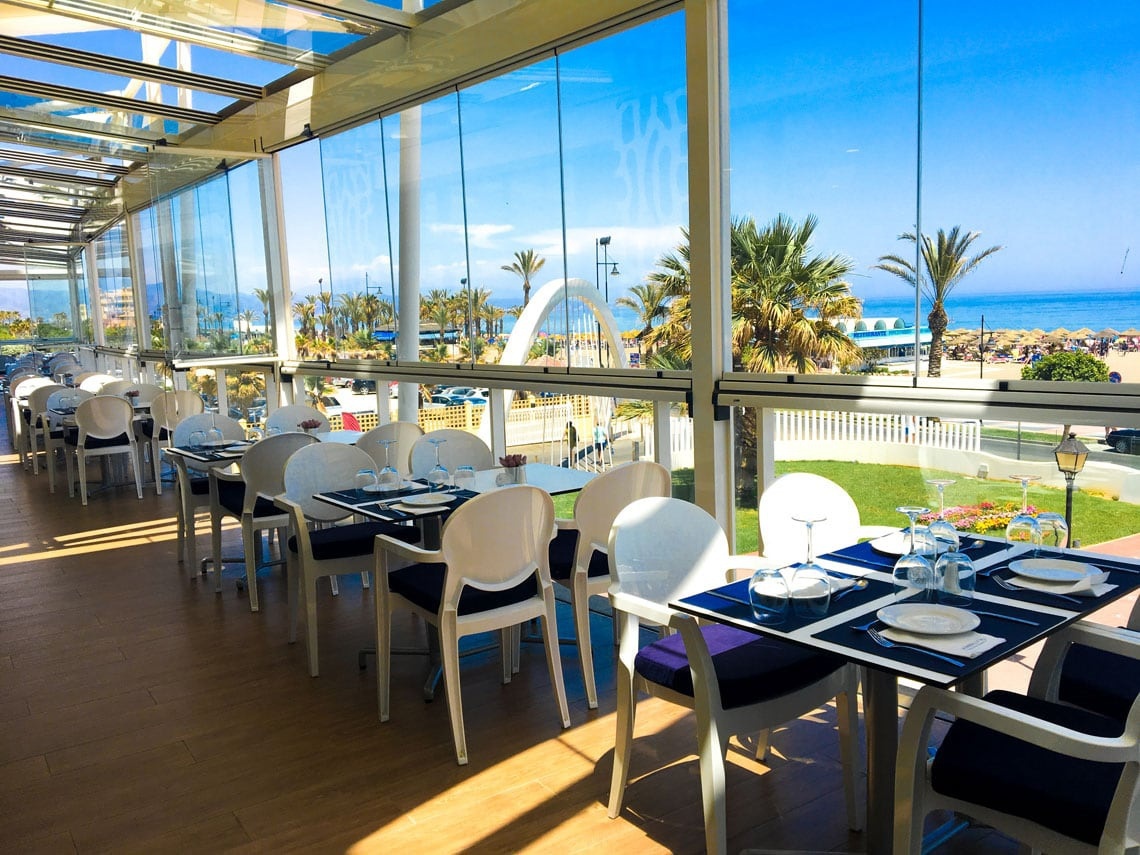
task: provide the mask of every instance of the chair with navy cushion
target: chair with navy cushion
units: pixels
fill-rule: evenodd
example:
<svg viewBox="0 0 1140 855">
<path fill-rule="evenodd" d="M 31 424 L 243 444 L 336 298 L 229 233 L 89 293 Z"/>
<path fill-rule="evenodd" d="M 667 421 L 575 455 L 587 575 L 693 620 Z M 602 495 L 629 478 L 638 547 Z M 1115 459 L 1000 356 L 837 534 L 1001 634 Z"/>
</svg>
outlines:
<svg viewBox="0 0 1140 855">
<path fill-rule="evenodd" d="M 465 765 L 468 761 L 459 679 L 459 638 L 473 634 L 500 630 L 502 680 L 505 685 L 511 678 L 511 640 L 514 628 L 528 620 L 541 619 L 547 664 L 563 728 L 569 727 L 569 715 L 557 643 L 554 594 L 548 567 L 548 546 L 553 533 L 554 514 L 551 496 L 535 486 L 519 485 L 495 490 L 467 501 L 450 514 L 442 529 L 440 550 L 419 549 L 385 535 L 377 538 L 376 553 L 378 701 L 381 722 L 388 721 L 392 615 L 395 610 L 409 610 L 438 629 L 449 712 L 458 765 Z"/>
<path fill-rule="evenodd" d="M 962 814 L 1014 838 L 1036 850 L 1071 853 L 1140 852 L 1140 703 L 1135 695 L 1123 719 L 1061 701 L 1062 662 L 1077 646 L 1140 662 L 1140 634 L 1079 621 L 1050 637 L 1036 664 L 1027 695 L 995 690 L 980 699 L 927 686 L 920 690 L 911 704 L 900 741 L 896 771 L 894 853 L 922 852 L 924 818 L 931 810 L 946 809 Z M 927 759 L 933 721 L 940 712 L 955 717 L 932 759 Z"/>
<path fill-rule="evenodd" d="M 569 588 L 574 616 L 578 649 L 589 709 L 597 708 L 597 694 L 590 637 L 589 597 L 606 596 L 611 583 L 606 552 L 610 530 L 617 515 L 626 505 L 639 498 L 671 495 L 671 477 L 668 468 L 651 461 L 635 461 L 618 466 L 590 481 L 579 493 L 575 502 L 573 519 L 556 519 L 558 532 L 550 547 L 551 579 Z"/>
<path fill-rule="evenodd" d="M 212 543 L 212 562 L 215 575 L 215 591 L 220 594 L 223 568 L 221 525 L 225 516 L 236 517 L 241 522 L 246 581 L 251 611 L 256 612 L 259 608 L 256 574 L 262 549 L 262 531 L 276 531 L 279 550 L 284 561 L 285 550 L 284 543 L 290 520 L 289 515 L 274 503 L 273 498 L 284 491 L 283 477 L 287 460 L 298 449 L 319 441 L 316 437 L 303 433 L 286 433 L 264 439 L 251 446 L 242 457 L 239 473 L 226 472 L 216 468 L 209 470 Z"/>
<path fill-rule="evenodd" d="M 104 463 L 109 456 L 127 455 L 133 473 L 138 499 L 143 499 L 139 456 L 133 428 L 133 408 L 126 400 L 117 397 L 96 395 L 79 403 L 75 412 L 76 431 L 67 433 L 64 438 L 66 447 L 73 447 L 82 504 L 86 506 L 88 501 L 87 480 L 87 463 L 90 458 L 100 458 Z M 69 452 L 66 459 L 69 485 L 74 483 L 73 456 Z M 109 480 L 104 466 L 104 481 Z"/>
<path fill-rule="evenodd" d="M 314 498 L 315 494 L 353 488 L 356 472 L 374 467 L 373 459 L 364 451 L 353 446 L 335 443 L 318 443 L 297 450 L 289 459 L 284 470 L 284 492 L 276 497 L 276 504 L 289 513 L 290 533 L 286 552 L 289 578 L 290 644 L 296 641 L 299 606 L 304 606 L 309 673 L 315 678 L 319 673 L 317 614 L 317 579 L 359 572 L 366 580 L 374 565 L 373 554 L 377 535 L 385 535 L 407 543 L 417 543 L 420 538 L 419 529 L 414 526 L 382 521 L 373 521 L 339 524 L 353 515 L 341 508 Z"/>
<path fill-rule="evenodd" d="M 840 658 L 723 625 L 701 626 L 696 620 L 667 606 L 670 601 L 724 584 L 731 569 L 749 566 L 749 557 L 729 555 L 727 539 L 716 520 L 699 507 L 677 499 L 659 497 L 636 500 L 617 514 L 608 542 L 611 602 L 620 625 L 615 749 L 608 815 L 615 819 L 622 811 L 630 765 L 637 695 L 641 692 L 695 710 L 706 847 L 709 853 L 725 853 L 727 846 L 724 763 L 730 735 L 769 729 L 836 701 L 848 825 L 853 829 L 861 829 L 865 811 L 856 790 L 864 766 L 858 743 L 857 669 Z M 642 622 L 677 632 L 641 647 Z M 757 754 L 766 749 L 766 735 Z"/>
</svg>

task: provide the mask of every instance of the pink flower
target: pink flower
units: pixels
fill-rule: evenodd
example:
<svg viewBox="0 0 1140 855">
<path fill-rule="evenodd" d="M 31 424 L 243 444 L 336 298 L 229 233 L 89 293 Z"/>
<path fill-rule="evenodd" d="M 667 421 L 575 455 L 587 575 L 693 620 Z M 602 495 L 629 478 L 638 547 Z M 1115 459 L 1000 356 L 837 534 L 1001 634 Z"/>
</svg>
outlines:
<svg viewBox="0 0 1140 855">
<path fill-rule="evenodd" d="M 309 430 L 317 428 L 321 426 L 321 422 L 316 419 L 310 418 L 299 423 L 298 426 L 304 430 Z"/>
</svg>

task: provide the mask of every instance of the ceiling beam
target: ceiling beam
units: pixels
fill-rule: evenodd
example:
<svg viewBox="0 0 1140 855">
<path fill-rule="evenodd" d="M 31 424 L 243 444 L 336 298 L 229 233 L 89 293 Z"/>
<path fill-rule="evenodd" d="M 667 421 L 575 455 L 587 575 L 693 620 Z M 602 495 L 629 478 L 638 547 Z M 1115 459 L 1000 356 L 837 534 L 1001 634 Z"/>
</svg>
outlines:
<svg viewBox="0 0 1140 855">
<path fill-rule="evenodd" d="M 75 119 L 10 107 L 0 107 L 0 129 L 5 122 L 18 137 L 23 134 L 19 141 L 29 144 L 50 148 L 57 143 L 53 141 L 35 140 L 28 135 L 28 131 L 71 136 L 86 140 L 86 151 L 93 152 L 99 148 L 91 140 L 126 146 L 136 146 L 143 150 L 164 138 L 163 134 L 145 130 L 107 125 L 103 122 Z M 139 152 L 124 148 L 118 156 L 128 159 Z M 61 141 L 58 147 L 65 147 Z"/>
<path fill-rule="evenodd" d="M 123 175 L 130 171 L 126 167 L 103 163 L 95 160 L 74 159 L 40 152 L 22 151 L 11 149 L 0 149 L 0 159 L 20 162 L 41 164 L 66 169 L 114 175 Z"/>
<path fill-rule="evenodd" d="M 115 180 L 85 177 L 44 170 L 27 169 L 0 164 L 0 174 L 5 174 L 47 184 L 58 183 L 70 185 L 110 188 L 115 186 Z"/>
<path fill-rule="evenodd" d="M 329 0 L 325 3 L 318 0 L 282 0 L 283 5 L 303 9 L 385 29 L 407 32 L 411 30 L 417 21 L 414 14 L 388 8 L 363 0 Z"/>
<path fill-rule="evenodd" d="M 96 72 L 121 74 L 132 79 L 142 79 L 232 98 L 239 101 L 252 102 L 261 98 L 265 92 L 262 87 L 172 68 L 168 68 L 121 58 L 106 54 L 94 53 L 27 40 L 0 35 L 0 52 L 23 57 L 88 69 Z"/>
<path fill-rule="evenodd" d="M 0 199 L 0 217 L 8 216 L 18 218 L 56 222 L 78 222 L 84 213 L 84 208 L 57 207 L 11 202 Z"/>
<path fill-rule="evenodd" d="M 0 76 L 0 90 L 18 93 L 73 104 L 98 106 L 127 113 L 169 118 L 192 124 L 211 125 L 221 120 L 213 113 L 87 90 L 44 83 L 6 76 Z"/>
</svg>

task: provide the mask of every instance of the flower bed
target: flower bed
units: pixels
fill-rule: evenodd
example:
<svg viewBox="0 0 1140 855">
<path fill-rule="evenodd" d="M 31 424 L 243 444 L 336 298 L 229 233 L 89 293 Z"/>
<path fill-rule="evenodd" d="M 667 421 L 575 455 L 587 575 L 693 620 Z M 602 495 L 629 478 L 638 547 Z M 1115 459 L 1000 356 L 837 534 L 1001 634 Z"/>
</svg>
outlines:
<svg viewBox="0 0 1140 855">
<path fill-rule="evenodd" d="M 1010 520 L 1022 511 L 1020 503 L 1011 501 L 1000 504 L 988 501 L 984 501 L 976 505 L 950 507 L 945 509 L 944 517 L 959 530 L 982 534 L 993 532 L 1003 533 Z M 938 518 L 939 512 L 935 511 L 921 516 L 918 520 L 924 524 L 928 524 Z M 1037 515 L 1037 508 L 1029 504 L 1025 512 L 1031 515 Z"/>
</svg>

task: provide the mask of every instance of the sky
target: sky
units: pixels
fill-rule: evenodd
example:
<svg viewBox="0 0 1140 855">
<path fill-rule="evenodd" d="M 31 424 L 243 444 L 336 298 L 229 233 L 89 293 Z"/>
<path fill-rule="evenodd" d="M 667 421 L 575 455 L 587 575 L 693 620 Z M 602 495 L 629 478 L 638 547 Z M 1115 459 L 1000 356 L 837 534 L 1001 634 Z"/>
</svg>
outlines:
<svg viewBox="0 0 1140 855">
<path fill-rule="evenodd" d="M 923 47 L 921 208 L 924 233 L 956 225 L 980 232 L 976 247 L 1003 246 L 960 287 L 964 294 L 1049 290 L 1133 293 L 1140 281 L 1140 217 L 1135 192 L 1140 176 L 1140 56 L 1131 42 L 1140 25 L 1140 5 L 1122 0 L 1096 4 L 926 0 Z M 611 301 L 654 269 L 657 259 L 677 246 L 688 215 L 683 19 L 675 13 L 445 97 L 423 108 L 421 290 L 457 289 L 464 278 L 503 301 L 521 300 L 520 279 L 500 269 L 520 250 L 532 248 L 548 260 L 534 286 L 564 275 L 605 282 L 594 256 L 603 235 L 621 275 L 609 279 Z M 778 214 L 819 217 L 815 250 L 853 259 L 852 289 L 861 297 L 898 296 L 907 286 L 872 266 L 882 254 L 914 252 L 898 236 L 916 225 L 917 4 L 729 0 L 730 185 L 732 213 L 766 222 Z M 351 290 L 390 282 L 389 257 L 399 249 L 384 207 L 396 211 L 400 124 L 391 117 L 351 133 L 307 143 L 282 153 L 290 274 L 297 293 L 315 290 L 317 278 Z M 269 65 L 196 52 L 196 70 L 248 80 L 269 72 Z M 240 240 L 234 248 L 241 291 L 259 287 L 265 275 L 256 240 Z M 256 223 L 250 212 L 238 210 L 251 197 L 235 193 L 234 222 Z M 0 57 L 0 74 L 21 74 L 11 58 Z"/>
</svg>

